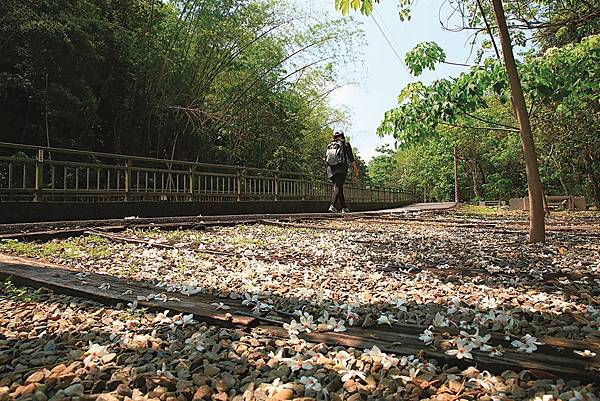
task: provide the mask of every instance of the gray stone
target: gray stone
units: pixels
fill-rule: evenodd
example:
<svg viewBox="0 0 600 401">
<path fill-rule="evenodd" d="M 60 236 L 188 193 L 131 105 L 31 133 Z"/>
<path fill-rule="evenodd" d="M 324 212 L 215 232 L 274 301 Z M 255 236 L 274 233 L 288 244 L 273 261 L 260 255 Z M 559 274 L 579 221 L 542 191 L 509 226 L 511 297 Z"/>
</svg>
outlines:
<svg viewBox="0 0 600 401">
<path fill-rule="evenodd" d="M 79 396 L 83 394 L 85 390 L 83 385 L 79 383 L 76 383 L 64 389 L 64 391 L 65 395 L 70 397 Z"/>
</svg>

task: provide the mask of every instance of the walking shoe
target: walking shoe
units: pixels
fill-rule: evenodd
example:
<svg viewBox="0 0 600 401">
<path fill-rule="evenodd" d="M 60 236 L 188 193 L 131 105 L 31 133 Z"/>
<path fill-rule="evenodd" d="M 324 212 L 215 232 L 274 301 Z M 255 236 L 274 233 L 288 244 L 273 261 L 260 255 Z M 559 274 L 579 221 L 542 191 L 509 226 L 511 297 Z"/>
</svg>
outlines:
<svg viewBox="0 0 600 401">
<path fill-rule="evenodd" d="M 339 213 L 339 211 L 332 205 L 331 204 L 328 210 L 330 212 L 335 213 Z"/>
<path fill-rule="evenodd" d="M 349 213 L 350 212 L 348 208 L 343 208 L 341 212 L 344 213 Z"/>
</svg>

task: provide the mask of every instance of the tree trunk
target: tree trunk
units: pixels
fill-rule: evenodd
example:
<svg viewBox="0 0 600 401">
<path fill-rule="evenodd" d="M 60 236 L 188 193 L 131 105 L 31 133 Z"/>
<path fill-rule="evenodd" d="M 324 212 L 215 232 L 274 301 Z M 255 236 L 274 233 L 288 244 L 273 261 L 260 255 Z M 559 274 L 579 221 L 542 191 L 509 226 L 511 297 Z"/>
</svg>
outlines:
<svg viewBox="0 0 600 401">
<path fill-rule="evenodd" d="M 478 169 L 478 161 L 477 154 L 473 149 L 472 153 L 473 157 L 471 164 L 472 164 L 472 173 L 473 189 L 474 197 L 478 200 L 484 200 L 479 190 Z"/>
<path fill-rule="evenodd" d="M 473 195 L 476 200 L 483 200 L 480 193 L 478 185 L 477 174 L 476 166 L 474 166 L 471 173 L 472 177 L 473 187 Z"/>
<path fill-rule="evenodd" d="M 523 92 L 520 81 L 512 49 L 511 41 L 506 23 L 502 0 L 492 0 L 493 6 L 498 28 L 505 66 L 510 84 L 513 101 L 520 129 L 520 134 L 525 161 L 529 198 L 529 204 L 530 208 L 529 217 L 530 222 L 529 237 L 529 242 L 544 242 L 545 238 L 545 217 L 543 191 L 540 178 L 536 152 L 530 123 Z"/>
</svg>

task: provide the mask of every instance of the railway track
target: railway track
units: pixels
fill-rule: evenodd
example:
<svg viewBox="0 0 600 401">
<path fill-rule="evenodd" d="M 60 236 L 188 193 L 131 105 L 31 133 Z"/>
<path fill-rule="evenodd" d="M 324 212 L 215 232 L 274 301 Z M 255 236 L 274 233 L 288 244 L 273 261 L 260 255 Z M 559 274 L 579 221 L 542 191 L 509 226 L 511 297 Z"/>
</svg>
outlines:
<svg viewBox="0 0 600 401">
<path fill-rule="evenodd" d="M 82 274 L 67 267 L 20 257 L 14 257 L 0 254 L 0 278 L 10 278 L 15 284 L 35 288 L 48 288 L 55 292 L 92 300 L 109 305 L 137 302 L 139 306 L 155 311 L 169 310 L 181 313 L 192 313 L 197 318 L 212 324 L 229 328 L 236 327 L 247 331 L 256 330 L 261 334 L 286 339 L 289 333 L 281 326 L 290 319 L 290 313 L 281 312 L 278 319 L 257 315 L 239 299 L 225 299 L 202 293 L 187 296 L 167 291 L 160 297 L 149 296 L 161 290 L 149 283 L 93 273 Z M 473 358 L 479 367 L 498 374 L 507 369 L 517 370 L 527 369 L 546 378 L 576 378 L 583 381 L 600 383 L 600 357 L 586 359 L 578 358 L 573 350 L 588 349 L 600 355 L 600 339 L 575 340 L 564 338 L 548 337 L 540 339 L 544 344 L 535 354 L 524 354 L 510 350 L 510 342 L 498 334 L 493 334 L 494 340 L 503 344 L 506 350 L 503 356 L 491 357 L 485 352 L 473 351 Z M 351 347 L 368 348 L 377 345 L 382 351 L 400 354 L 421 354 L 461 366 L 468 366 L 470 362 L 457 360 L 448 356 L 434 344 L 426 345 L 417 338 L 426 327 L 418 325 L 396 324 L 386 328 L 372 327 L 350 328 L 344 333 L 324 332 L 302 333 L 301 337 L 307 341 Z M 459 330 L 444 327 L 445 331 Z"/>
<path fill-rule="evenodd" d="M 158 228 L 163 230 L 198 229 L 213 226 L 222 226 L 242 224 L 264 224 L 290 227 L 332 230 L 354 230 L 348 222 L 382 225 L 400 225 L 412 223 L 428 224 L 448 227 L 465 228 L 510 234 L 527 232 L 528 222 L 515 220 L 480 221 L 472 219 L 437 217 L 433 220 L 431 216 L 444 212 L 444 210 L 407 211 L 406 215 L 400 215 L 396 212 L 385 211 L 379 212 L 360 212 L 343 215 L 333 215 L 328 213 L 280 214 L 265 214 L 182 217 L 142 218 L 99 220 L 84 220 L 38 223 L 0 224 L 0 239 L 37 240 L 50 240 L 54 238 L 65 238 L 84 235 L 87 231 L 94 230 L 106 232 L 119 232 L 127 229 Z M 562 232 L 595 237 L 600 237 L 600 224 L 565 224 L 558 222 L 550 222 L 545 226 L 548 232 L 558 233 Z M 316 223 L 334 222 L 328 225 Z"/>
<path fill-rule="evenodd" d="M 205 293 L 183 296 L 166 292 L 160 299 L 148 295 L 161 291 L 151 283 L 92 273 L 81 274 L 78 270 L 31 259 L 9 256 L 0 254 L 0 278 L 9 278 L 17 284 L 34 288 L 48 288 L 57 293 L 71 295 L 112 305 L 137 301 L 139 305 L 155 311 L 170 310 L 182 313 L 192 313 L 199 319 L 218 326 L 240 328 L 246 331 L 255 331 L 271 337 L 287 338 L 289 333 L 281 326 L 292 318 L 292 314 L 287 311 L 271 311 L 271 315 L 255 314 L 251 308 L 236 299 L 225 299 Z M 379 213 L 354 213 L 346 215 L 316 214 L 249 215 L 197 217 L 153 218 L 80 221 L 33 224 L 16 224 L 0 226 L 0 239 L 47 240 L 84 235 L 101 236 L 111 241 L 133 243 L 147 247 L 170 249 L 181 248 L 170 244 L 153 242 L 118 234 L 128 229 L 157 227 L 164 230 L 187 229 L 202 229 L 212 226 L 247 224 L 264 224 L 289 228 L 343 231 L 361 230 L 361 224 L 376 224 L 379 230 L 387 225 L 426 224 L 508 233 L 525 232 L 527 222 L 513 221 L 482 221 L 446 218 L 423 218 L 421 214 L 403 216 L 387 211 Z M 505 370 L 529 370 L 541 378 L 574 378 L 588 382 L 600 383 L 600 357 L 585 359 L 575 356 L 574 350 L 588 349 L 600 355 L 600 340 L 593 338 L 584 341 L 549 336 L 540 340 L 545 344 L 534 354 L 524 354 L 511 350 L 510 341 L 490 332 L 498 343 L 504 345 L 507 350 L 502 356 L 491 357 L 485 352 L 473 351 L 474 360 L 480 368 L 499 373 Z M 460 366 L 468 366 L 472 363 L 451 358 L 436 345 L 425 345 L 417 338 L 426 327 L 412 324 L 395 324 L 389 328 L 371 327 L 354 327 L 343 333 L 323 332 L 304 333 L 301 337 L 308 341 L 351 347 L 367 348 L 377 345 L 382 351 L 400 354 L 421 354 Z M 580 235 L 597 236 L 600 232 L 594 224 L 548 224 L 549 231 L 568 232 Z M 235 258 L 233 253 L 208 248 L 197 251 Z M 452 271 L 442 271 L 448 275 Z M 452 328 L 444 328 L 448 333 Z M 427 214 L 437 213 L 428 210 Z"/>
</svg>

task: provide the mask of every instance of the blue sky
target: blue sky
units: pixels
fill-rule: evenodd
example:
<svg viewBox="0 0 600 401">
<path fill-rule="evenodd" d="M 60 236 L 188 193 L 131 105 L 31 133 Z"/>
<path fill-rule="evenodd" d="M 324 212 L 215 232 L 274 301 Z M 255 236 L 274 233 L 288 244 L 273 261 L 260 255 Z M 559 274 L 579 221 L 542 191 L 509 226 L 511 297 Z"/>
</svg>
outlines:
<svg viewBox="0 0 600 401">
<path fill-rule="evenodd" d="M 357 74 L 357 80 L 362 82 L 358 85 L 344 87 L 332 93 L 329 101 L 334 105 L 348 107 L 352 114 L 352 126 L 347 130 L 353 146 L 357 148 L 362 158 L 368 161 L 376 154 L 375 149 L 383 143 L 393 144 L 393 138 L 381 138 L 374 134 L 382 119 L 384 112 L 394 107 L 399 93 L 406 84 L 413 80 L 381 33 L 374 20 L 377 21 L 403 60 L 405 54 L 417 44 L 424 41 L 436 41 L 446 52 L 448 61 L 465 62 L 469 55 L 470 47 L 467 43 L 469 32 L 449 32 L 440 27 L 439 15 L 440 0 L 419 0 L 413 9 L 411 21 L 399 22 L 396 0 L 383 0 L 380 4 L 376 5 L 373 17 L 365 17 L 356 12 L 351 15 L 360 22 L 365 33 L 364 64 L 355 66 L 355 71 L 349 73 Z M 435 71 L 426 73 L 414 79 L 426 82 L 450 75 L 457 75 L 465 68 L 441 64 Z M 322 9 L 334 14 L 334 0 L 314 0 L 314 7 Z M 442 15 L 448 14 L 442 10 Z"/>
</svg>

